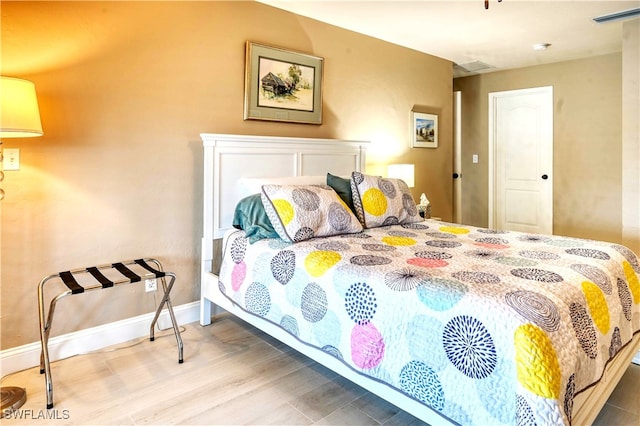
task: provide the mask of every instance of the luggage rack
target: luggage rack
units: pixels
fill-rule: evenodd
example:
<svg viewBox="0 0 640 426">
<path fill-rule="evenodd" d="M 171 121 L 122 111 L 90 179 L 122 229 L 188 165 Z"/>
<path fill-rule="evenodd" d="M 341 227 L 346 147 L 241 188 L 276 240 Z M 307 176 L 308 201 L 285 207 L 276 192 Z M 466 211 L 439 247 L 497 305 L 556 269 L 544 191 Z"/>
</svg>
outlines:
<svg viewBox="0 0 640 426">
<path fill-rule="evenodd" d="M 157 259 L 145 258 L 94 266 L 61 272 L 43 277 L 38 287 L 38 298 L 41 346 L 40 369 L 40 374 L 45 374 L 45 382 L 47 398 L 47 409 L 53 408 L 53 388 L 48 348 L 48 341 L 56 305 L 59 300 L 69 295 L 79 294 L 93 290 L 110 288 L 118 285 L 138 282 L 150 279 L 160 279 L 164 293 L 150 327 L 150 341 L 154 341 L 154 327 L 165 304 L 169 313 L 178 347 L 178 362 L 183 364 L 183 344 L 169 296 L 176 279 L 175 273 L 163 271 L 162 265 Z M 44 293 L 44 287 L 50 279 L 60 278 L 69 290 L 56 295 L 51 301 L 48 313 L 45 312 Z M 77 278 L 83 274 L 89 274 L 91 283 L 87 285 L 81 285 Z M 136 270 L 144 271 L 140 274 L 135 272 L 128 266 L 136 266 Z M 111 276 L 117 276 L 117 279 L 109 279 L 102 271 Z M 166 277 L 170 278 L 168 286 L 166 282 Z M 148 264 L 153 263 L 155 268 Z"/>
</svg>

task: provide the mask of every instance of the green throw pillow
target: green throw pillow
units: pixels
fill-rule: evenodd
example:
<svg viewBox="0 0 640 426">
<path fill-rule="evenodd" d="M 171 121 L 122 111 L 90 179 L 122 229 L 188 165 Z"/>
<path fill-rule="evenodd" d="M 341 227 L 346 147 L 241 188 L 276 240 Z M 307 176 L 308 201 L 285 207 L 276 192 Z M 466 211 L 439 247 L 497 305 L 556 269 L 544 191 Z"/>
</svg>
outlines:
<svg viewBox="0 0 640 426">
<path fill-rule="evenodd" d="M 334 190 L 345 203 L 354 214 L 355 212 L 352 195 L 351 182 L 350 178 L 344 178 L 327 173 L 326 181 L 327 185 L 331 186 Z"/>
<path fill-rule="evenodd" d="M 273 226 L 267 215 L 262 202 L 260 194 L 253 194 L 239 201 L 235 209 L 233 220 L 233 227 L 244 230 L 249 242 L 253 243 L 262 239 L 271 238 L 280 238 Z"/>
</svg>

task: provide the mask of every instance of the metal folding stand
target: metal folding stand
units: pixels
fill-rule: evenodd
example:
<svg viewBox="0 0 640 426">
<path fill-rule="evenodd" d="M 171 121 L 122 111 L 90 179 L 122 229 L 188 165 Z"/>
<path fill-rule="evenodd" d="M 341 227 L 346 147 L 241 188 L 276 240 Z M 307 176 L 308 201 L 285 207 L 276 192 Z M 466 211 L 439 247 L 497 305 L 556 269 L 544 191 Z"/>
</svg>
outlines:
<svg viewBox="0 0 640 426">
<path fill-rule="evenodd" d="M 183 345 L 178 326 L 171 303 L 169 295 L 177 277 L 171 272 L 163 272 L 161 263 L 155 259 L 146 258 L 96 266 L 61 272 L 44 277 L 40 282 L 38 290 L 39 315 L 41 344 L 40 373 L 45 375 L 45 382 L 47 398 L 47 409 L 53 408 L 53 389 L 48 347 L 49 334 L 51 329 L 56 303 L 61 299 L 69 295 L 79 294 L 92 290 L 109 288 L 118 285 L 138 282 L 149 279 L 160 279 L 164 293 L 150 327 L 150 341 L 154 341 L 154 327 L 165 304 L 171 320 L 178 347 L 178 362 L 183 364 Z M 44 292 L 44 284 L 55 278 L 60 278 L 69 290 L 55 296 L 51 301 L 48 313 L 45 313 Z M 84 286 L 80 285 L 76 277 L 81 274 L 89 274 L 97 283 Z M 100 271 L 115 270 L 124 278 L 113 280 L 108 278 Z M 144 271 L 141 275 L 136 273 L 127 266 L 137 265 Z M 166 276 L 170 278 L 168 286 L 165 280 Z M 151 267 L 149 263 L 155 264 L 156 268 Z"/>
</svg>

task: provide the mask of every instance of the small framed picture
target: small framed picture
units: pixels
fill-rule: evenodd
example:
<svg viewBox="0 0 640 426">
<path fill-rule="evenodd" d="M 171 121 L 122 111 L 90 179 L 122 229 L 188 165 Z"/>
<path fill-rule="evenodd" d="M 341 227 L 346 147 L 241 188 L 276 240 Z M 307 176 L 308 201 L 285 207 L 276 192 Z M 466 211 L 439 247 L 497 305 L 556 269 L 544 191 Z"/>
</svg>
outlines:
<svg viewBox="0 0 640 426">
<path fill-rule="evenodd" d="M 411 129 L 412 135 L 411 139 L 412 143 L 411 146 L 415 148 L 438 148 L 438 115 L 423 113 L 412 111 Z"/>
<path fill-rule="evenodd" d="M 246 47 L 245 94 L 244 119 L 279 121 L 314 124 L 322 124 L 322 90 L 323 58 L 297 52 L 266 46 L 251 42 L 247 42 Z"/>
</svg>

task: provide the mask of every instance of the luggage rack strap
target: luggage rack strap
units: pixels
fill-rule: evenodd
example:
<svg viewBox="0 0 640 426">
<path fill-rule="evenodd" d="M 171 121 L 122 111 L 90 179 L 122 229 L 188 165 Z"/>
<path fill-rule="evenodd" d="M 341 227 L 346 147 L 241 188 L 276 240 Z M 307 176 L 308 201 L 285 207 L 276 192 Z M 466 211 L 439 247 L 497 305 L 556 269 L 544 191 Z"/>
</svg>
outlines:
<svg viewBox="0 0 640 426">
<path fill-rule="evenodd" d="M 71 271 L 65 271 L 59 273 L 60 278 L 63 280 L 64 284 L 68 287 L 72 294 L 78 294 L 84 292 L 84 288 L 78 284 Z"/>
<path fill-rule="evenodd" d="M 156 278 L 161 278 L 166 276 L 165 272 L 153 268 L 143 259 L 136 259 L 134 262 L 144 268 L 150 272 L 155 274 Z"/>
<path fill-rule="evenodd" d="M 110 280 L 101 273 L 97 267 L 93 266 L 92 267 L 88 267 L 86 270 L 102 285 L 102 288 L 109 288 L 114 286 L 114 282 Z"/>
<path fill-rule="evenodd" d="M 128 268 L 121 262 L 118 262 L 111 265 L 122 274 L 128 278 L 132 283 L 137 282 L 141 280 L 140 276 L 136 274 Z"/>
</svg>

